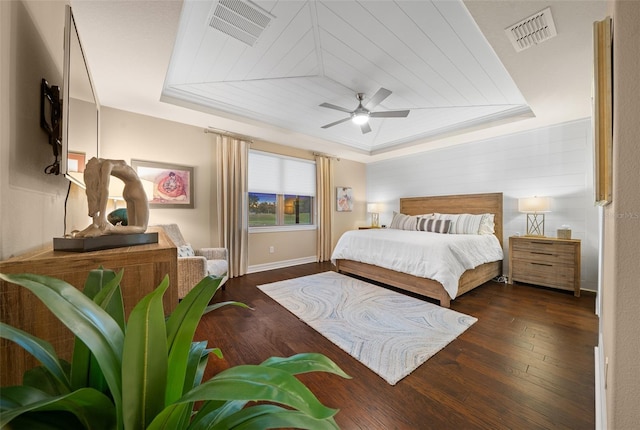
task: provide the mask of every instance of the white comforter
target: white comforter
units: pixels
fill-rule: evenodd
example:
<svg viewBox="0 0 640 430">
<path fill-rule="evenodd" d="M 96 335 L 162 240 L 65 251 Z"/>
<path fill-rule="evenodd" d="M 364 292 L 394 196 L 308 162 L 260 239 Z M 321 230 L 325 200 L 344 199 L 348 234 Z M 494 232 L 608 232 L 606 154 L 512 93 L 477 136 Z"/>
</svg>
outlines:
<svg viewBox="0 0 640 430">
<path fill-rule="evenodd" d="M 419 231 L 411 231 L 391 229 L 348 230 L 339 240 L 333 252 L 331 259 L 334 265 L 337 259 L 347 259 L 370 264 L 404 273 L 435 280 L 441 283 L 452 299 L 457 296 L 459 278 L 466 270 L 474 268 L 482 264 L 503 259 L 503 250 L 497 238 L 493 235 L 442 234 Z"/>
</svg>

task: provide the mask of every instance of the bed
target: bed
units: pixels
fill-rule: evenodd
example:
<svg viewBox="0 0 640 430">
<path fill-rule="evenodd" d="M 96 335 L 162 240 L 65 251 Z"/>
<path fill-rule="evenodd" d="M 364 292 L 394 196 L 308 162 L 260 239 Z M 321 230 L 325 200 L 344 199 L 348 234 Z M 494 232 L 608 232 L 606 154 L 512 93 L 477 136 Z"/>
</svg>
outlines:
<svg viewBox="0 0 640 430">
<path fill-rule="evenodd" d="M 335 258 L 331 257 L 337 271 L 362 277 L 437 300 L 442 307 L 450 307 L 451 300 L 469 291 L 502 274 L 502 259 L 481 264 L 475 268 L 464 271 L 458 281 L 457 290 L 452 295 L 446 290 L 442 283 L 436 280 L 410 274 L 346 258 Z M 434 213 L 451 214 L 480 214 L 489 213 L 494 214 L 494 233 L 501 250 L 503 245 L 503 193 L 485 193 L 483 194 L 474 194 L 401 198 L 399 211 L 403 214 L 412 215 L 418 215 Z"/>
</svg>

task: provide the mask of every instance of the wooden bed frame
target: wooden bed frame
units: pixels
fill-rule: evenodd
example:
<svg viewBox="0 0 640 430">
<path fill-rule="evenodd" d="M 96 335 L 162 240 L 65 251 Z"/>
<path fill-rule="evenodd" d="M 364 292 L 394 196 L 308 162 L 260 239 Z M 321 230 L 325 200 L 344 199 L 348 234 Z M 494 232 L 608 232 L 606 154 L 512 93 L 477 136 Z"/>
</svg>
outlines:
<svg viewBox="0 0 640 430">
<path fill-rule="evenodd" d="M 450 214 L 467 213 L 475 214 L 490 213 L 495 214 L 495 234 L 502 246 L 503 242 L 503 193 L 487 193 L 485 194 L 476 194 L 441 196 L 400 198 L 400 213 L 411 215 L 417 215 L 437 212 Z M 440 282 L 431 279 L 423 278 L 360 262 L 338 258 L 336 262 L 336 271 L 356 275 L 438 300 L 442 307 L 450 307 L 451 298 Z M 502 261 L 496 261 L 479 266 L 463 273 L 459 282 L 457 297 L 490 280 L 502 274 Z"/>
</svg>

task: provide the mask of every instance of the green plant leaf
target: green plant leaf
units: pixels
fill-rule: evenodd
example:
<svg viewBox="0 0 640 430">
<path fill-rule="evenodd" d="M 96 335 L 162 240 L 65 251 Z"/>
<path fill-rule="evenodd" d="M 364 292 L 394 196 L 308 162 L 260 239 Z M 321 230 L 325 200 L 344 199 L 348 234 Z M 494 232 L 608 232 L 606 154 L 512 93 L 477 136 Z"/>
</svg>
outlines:
<svg viewBox="0 0 640 430">
<path fill-rule="evenodd" d="M 124 333 L 126 323 L 125 318 L 124 304 L 120 285 L 125 272 L 122 269 L 117 275 L 114 271 L 100 269 L 102 270 L 97 271 L 100 276 L 92 279 L 88 279 L 85 283 L 85 287 L 90 284 L 96 282 L 101 282 L 98 286 L 99 290 L 92 299 L 96 303 L 108 313 L 118 324 Z"/>
<path fill-rule="evenodd" d="M 121 291 L 119 285 L 124 273 L 122 269 L 117 275 L 114 271 L 101 268 L 90 271 L 85 282 L 83 293 L 107 312 L 123 330 L 125 326 L 124 313 L 124 308 Z M 83 341 L 76 337 L 74 343 L 74 348 L 72 362 L 71 381 L 73 389 L 78 389 L 84 387 L 92 387 L 102 392 L 106 391 L 107 383 L 97 361 Z"/>
<path fill-rule="evenodd" d="M 86 427 L 72 414 L 64 412 L 30 412 L 13 419 L 9 428 L 12 429 L 45 430 L 86 430 Z"/>
<path fill-rule="evenodd" d="M 247 400 L 239 401 L 208 401 L 204 402 L 192 420 L 188 430 L 207 430 L 216 423 L 242 409 L 248 402 Z"/>
<path fill-rule="evenodd" d="M 201 383 L 205 367 L 208 360 L 209 350 L 206 349 L 207 343 L 205 340 L 200 342 L 193 342 L 189 352 L 187 366 L 185 376 L 185 384 L 182 392 L 187 392 Z"/>
<path fill-rule="evenodd" d="M 121 382 L 121 362 L 124 334 L 115 321 L 103 310 L 73 286 L 63 281 L 51 277 L 28 274 L 0 274 L 0 279 L 25 287 L 35 294 L 62 323 L 66 326 L 88 346 L 96 358 L 104 374 L 115 402 L 119 416 L 121 412 Z"/>
<path fill-rule="evenodd" d="M 112 429 L 116 426 L 115 417 L 115 409 L 113 404 L 107 396 L 93 389 L 87 388 L 78 390 L 59 396 L 49 396 L 45 393 L 32 387 L 22 386 L 15 386 L 2 388 L 3 405 L 5 396 L 21 406 L 8 410 L 4 410 L 0 418 L 0 427 L 4 428 L 13 420 L 21 415 L 33 412 L 49 412 L 60 411 L 69 412 L 76 416 L 81 423 L 88 429 Z"/>
<path fill-rule="evenodd" d="M 324 419 L 332 416 L 338 411 L 322 405 L 311 391 L 301 382 L 289 373 L 279 369 L 258 365 L 241 365 L 224 370 L 191 391 L 181 398 L 179 402 L 206 400 L 240 400 L 269 401 L 285 405 L 299 410 L 317 419 Z"/>
<path fill-rule="evenodd" d="M 331 360 L 323 354 L 315 353 L 301 353 L 288 357 L 272 357 L 264 361 L 262 365 L 283 370 L 292 374 L 299 374 L 318 371 L 331 373 L 347 379 L 352 379 L 346 373 Z"/>
<path fill-rule="evenodd" d="M 64 385 L 56 378 L 52 374 L 45 366 L 38 366 L 24 371 L 22 384 L 28 386 L 40 389 L 50 395 L 55 396 L 66 394 L 72 392 L 67 385 Z"/>
<path fill-rule="evenodd" d="M 41 363 L 59 383 L 61 386 L 66 387 L 66 391 L 69 392 L 71 388 L 69 379 L 54 349 L 50 343 L 34 336 L 24 331 L 1 322 L 0 323 L 0 337 L 7 339 L 16 343 L 33 356 Z"/>
<path fill-rule="evenodd" d="M 122 372 L 123 376 L 123 420 L 125 429 L 142 429 L 151 423 L 155 416 L 165 408 L 164 397 L 166 387 L 167 367 L 167 347 L 165 321 L 162 297 L 169 285 L 169 278 L 165 277 L 161 284 L 152 292 L 146 295 L 134 308 L 129 317 L 125 336 L 122 360 L 123 364 Z"/>
<path fill-rule="evenodd" d="M 167 387 L 165 395 L 165 404 L 172 404 L 184 394 L 185 381 L 189 352 L 195 331 L 205 308 L 218 289 L 223 278 L 208 276 L 200 281 L 185 297 L 178 305 L 167 321 L 167 343 L 169 350 L 169 371 L 167 377 Z"/>
<path fill-rule="evenodd" d="M 323 430 L 334 430 L 339 429 L 333 418 L 329 418 L 321 420 L 316 419 L 299 411 L 290 410 L 274 405 L 256 405 L 239 411 L 210 427 L 211 430 L 241 430 L 264 429 L 287 428 Z"/>
<path fill-rule="evenodd" d="M 241 302 L 233 301 L 227 301 L 225 302 L 221 302 L 210 305 L 205 308 L 203 314 L 205 314 L 217 309 L 225 306 L 232 305 L 241 307 L 252 310 L 254 309 L 245 304 Z"/>
<path fill-rule="evenodd" d="M 189 423 L 191 412 L 191 403 L 176 403 L 166 407 L 164 410 L 159 413 L 146 429 L 147 430 L 169 430 L 186 429 Z"/>
</svg>

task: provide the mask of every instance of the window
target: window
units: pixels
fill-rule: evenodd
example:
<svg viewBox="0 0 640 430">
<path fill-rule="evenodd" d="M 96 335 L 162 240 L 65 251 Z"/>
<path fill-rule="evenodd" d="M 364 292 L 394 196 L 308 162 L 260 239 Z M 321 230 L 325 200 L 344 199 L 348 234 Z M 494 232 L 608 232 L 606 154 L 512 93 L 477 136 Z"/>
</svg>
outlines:
<svg viewBox="0 0 640 430">
<path fill-rule="evenodd" d="M 265 227 L 307 225 L 314 225 L 314 213 L 315 179 L 316 175 L 315 162 L 257 151 L 249 151 L 248 201 L 249 213 L 249 227 Z"/>
</svg>

